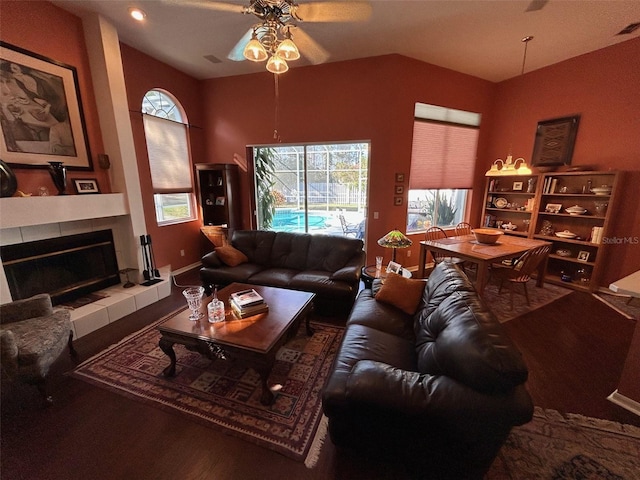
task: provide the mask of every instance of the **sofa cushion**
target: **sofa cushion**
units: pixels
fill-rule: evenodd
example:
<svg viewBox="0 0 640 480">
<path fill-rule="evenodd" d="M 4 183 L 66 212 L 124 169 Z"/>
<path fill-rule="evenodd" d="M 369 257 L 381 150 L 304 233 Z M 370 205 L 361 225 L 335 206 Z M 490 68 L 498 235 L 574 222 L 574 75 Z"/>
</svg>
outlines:
<svg viewBox="0 0 640 480">
<path fill-rule="evenodd" d="M 284 268 L 267 268 L 260 271 L 250 277 L 248 283 L 284 288 L 288 288 L 290 285 L 293 278 L 298 272 L 297 270 Z"/>
<path fill-rule="evenodd" d="M 502 326 L 480 300 L 475 293 L 462 290 L 451 292 L 430 314 L 428 308 L 424 308 L 416 314 L 416 346 L 418 370 L 422 373 L 446 375 L 482 393 L 506 392 L 527 380 L 527 368 L 519 352 L 506 334 Z"/>
<path fill-rule="evenodd" d="M 226 245 L 219 247 L 215 248 L 215 252 L 219 259 L 225 264 L 229 266 L 234 267 L 244 263 L 248 262 L 248 257 L 244 253 L 230 245 Z"/>
<path fill-rule="evenodd" d="M 410 279 L 394 273 L 390 273 L 384 281 L 382 286 L 375 296 L 376 300 L 393 305 L 408 314 L 413 315 L 416 311 L 421 300 L 425 286 L 425 282 L 421 280 Z"/>
<path fill-rule="evenodd" d="M 272 246 L 276 236 L 276 232 L 255 230 L 235 230 L 232 236 L 231 244 L 236 248 L 244 253 L 248 258 L 250 263 L 261 265 L 269 265 Z"/>
<path fill-rule="evenodd" d="M 371 360 L 381 362 L 394 367 L 409 370 L 415 370 L 416 358 L 413 342 L 376 329 L 361 325 L 350 325 L 346 331 L 341 346 L 339 354 L 335 360 L 335 369 L 350 371 L 360 360 Z"/>
<path fill-rule="evenodd" d="M 413 317 L 405 313 L 389 304 L 377 302 L 371 289 L 363 289 L 359 294 L 349 316 L 347 325 L 357 324 L 376 329 L 405 339 L 413 343 L 415 342 L 415 336 L 413 328 Z"/>
<path fill-rule="evenodd" d="M 363 245 L 362 240 L 344 237 L 323 235 L 311 235 L 308 254 L 307 255 L 307 263 L 305 269 L 335 272 L 345 266 L 353 257 L 358 255 L 362 251 Z"/>
<path fill-rule="evenodd" d="M 279 232 L 275 238 L 272 247 L 269 262 L 270 266 L 275 267 L 280 267 L 288 269 L 304 270 L 306 266 L 308 250 L 311 239 L 311 235 L 297 233 Z"/>
<path fill-rule="evenodd" d="M 344 282 L 332 279 L 332 273 L 324 271 L 313 271 L 307 270 L 296 273 L 289 284 L 291 288 L 308 291 L 313 291 L 320 295 L 340 297 L 341 298 L 348 297 L 352 297 L 354 293 L 352 286 Z"/>
</svg>

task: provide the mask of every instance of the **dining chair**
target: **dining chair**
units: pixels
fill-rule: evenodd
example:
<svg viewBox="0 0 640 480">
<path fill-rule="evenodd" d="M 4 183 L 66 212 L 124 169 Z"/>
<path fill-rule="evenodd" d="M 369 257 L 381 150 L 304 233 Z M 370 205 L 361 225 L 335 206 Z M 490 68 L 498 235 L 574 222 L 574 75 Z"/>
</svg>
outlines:
<svg viewBox="0 0 640 480">
<path fill-rule="evenodd" d="M 430 241 L 446 238 L 448 237 L 446 233 L 442 228 L 438 227 L 431 227 L 426 230 L 425 235 L 425 240 Z M 445 254 L 431 251 L 433 257 L 436 264 L 441 262 L 446 261 L 457 264 L 463 268 L 464 260 L 456 257 L 452 257 Z"/>
<path fill-rule="evenodd" d="M 470 224 L 466 222 L 461 222 L 456 225 L 455 230 L 456 236 L 469 235 L 472 233 L 472 228 Z"/>
<path fill-rule="evenodd" d="M 455 230 L 456 236 L 471 235 L 472 233 L 472 228 L 470 224 L 466 222 L 461 222 L 456 225 Z M 465 261 L 462 263 L 462 267 L 466 274 L 468 269 L 473 270 L 477 272 L 477 264 L 472 262 Z"/>
<path fill-rule="evenodd" d="M 492 268 L 492 275 L 496 275 L 500 282 L 498 293 L 500 294 L 505 281 L 509 282 L 511 292 L 510 297 L 511 310 L 513 310 L 514 294 L 516 284 L 523 284 L 525 298 L 529 306 L 530 302 L 526 283 L 530 280 L 533 273 L 548 254 L 551 247 L 550 245 L 543 245 L 530 250 L 523 254 L 515 261 L 511 267 L 502 266 Z"/>
</svg>

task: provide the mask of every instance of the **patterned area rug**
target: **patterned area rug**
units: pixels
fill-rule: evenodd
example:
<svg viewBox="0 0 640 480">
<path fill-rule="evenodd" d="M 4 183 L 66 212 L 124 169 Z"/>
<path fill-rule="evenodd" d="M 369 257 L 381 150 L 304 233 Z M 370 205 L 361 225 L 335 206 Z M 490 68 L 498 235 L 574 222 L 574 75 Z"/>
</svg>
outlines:
<svg viewBox="0 0 640 480">
<path fill-rule="evenodd" d="M 195 420 L 279 452 L 298 461 L 304 461 L 309 469 L 314 466 L 326 432 L 326 422 L 322 414 L 320 393 L 343 335 L 343 328 L 311 321 L 314 335 L 307 338 L 303 322 L 296 336 L 279 350 L 269 381 L 276 396 L 271 406 L 264 406 L 259 401 L 261 390 L 259 375 L 254 371 L 232 361 L 210 360 L 179 345 L 174 346 L 177 358 L 177 375 L 166 379 L 161 372 L 170 361 L 157 345 L 161 334 L 155 329 L 159 323 L 179 313 L 178 311 L 140 330 L 80 365 L 70 374 L 75 377 L 166 410 L 184 414 Z"/>
<path fill-rule="evenodd" d="M 527 284 L 527 288 L 529 295 L 530 305 L 527 304 L 522 285 L 516 285 L 516 291 L 514 295 L 514 306 L 511 310 L 510 296 L 511 294 L 509 286 L 505 285 L 499 295 L 499 285 L 494 282 L 490 282 L 485 288 L 483 294 L 483 298 L 486 304 L 495 315 L 501 323 L 503 323 L 546 305 L 574 291 L 573 290 L 546 282 L 542 288 L 535 287 L 536 280 L 530 280 Z"/>
<path fill-rule="evenodd" d="M 514 428 L 484 480 L 525 480 L 539 479 L 570 480 L 581 479 L 632 480 L 640 478 L 640 428 L 609 421 L 571 414 L 563 415 L 553 410 L 544 410 L 536 407 L 533 421 L 523 426 Z"/>
</svg>

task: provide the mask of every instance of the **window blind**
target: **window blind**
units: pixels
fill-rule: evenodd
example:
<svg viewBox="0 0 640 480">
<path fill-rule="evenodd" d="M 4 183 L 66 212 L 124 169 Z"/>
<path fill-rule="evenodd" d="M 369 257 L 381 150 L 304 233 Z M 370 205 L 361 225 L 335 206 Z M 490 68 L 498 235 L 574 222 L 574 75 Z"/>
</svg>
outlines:
<svg viewBox="0 0 640 480">
<path fill-rule="evenodd" d="M 192 177 L 190 168 L 187 125 L 180 123 L 145 114 L 143 119 L 154 194 L 189 193 L 193 191 Z"/>
<path fill-rule="evenodd" d="M 409 189 L 467 189 L 472 188 L 479 130 L 473 127 L 415 120 L 414 123 L 411 164 L 409 182 Z"/>
</svg>

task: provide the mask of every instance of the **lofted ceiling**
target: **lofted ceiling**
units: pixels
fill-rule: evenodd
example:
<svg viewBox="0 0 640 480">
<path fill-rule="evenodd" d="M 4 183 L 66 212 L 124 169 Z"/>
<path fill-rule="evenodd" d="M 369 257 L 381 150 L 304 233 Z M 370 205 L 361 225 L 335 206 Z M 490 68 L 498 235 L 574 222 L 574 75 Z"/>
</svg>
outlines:
<svg viewBox="0 0 640 480">
<path fill-rule="evenodd" d="M 368 21 L 351 23 L 301 22 L 298 26 L 330 54 L 327 63 L 388 54 L 399 54 L 496 82 L 520 75 L 524 46 L 520 39 L 530 34 L 535 37 L 528 47 L 525 71 L 530 71 L 640 36 L 640 28 L 627 35 L 616 35 L 630 24 L 640 22 L 640 0 L 626 0 L 371 0 L 372 12 Z M 92 12 L 102 15 L 117 29 L 121 41 L 198 79 L 203 79 L 260 72 L 264 71 L 264 65 L 247 61 L 237 62 L 227 59 L 227 55 L 257 19 L 251 15 L 210 9 L 157 0 L 53 0 L 53 4 L 80 16 Z M 147 13 L 142 24 L 129 17 L 128 9 L 135 6 Z M 289 64 L 292 68 L 311 63 L 304 57 Z M 249 5 L 249 0 L 228 0 L 232 4 Z M 214 64 L 207 56 L 221 61 Z M 309 0 L 297 0 L 302 5 Z"/>
</svg>

